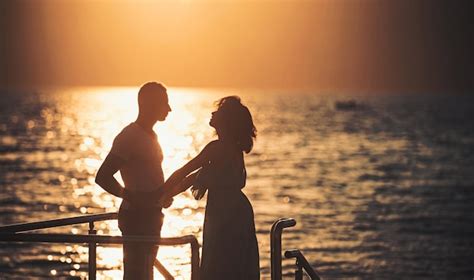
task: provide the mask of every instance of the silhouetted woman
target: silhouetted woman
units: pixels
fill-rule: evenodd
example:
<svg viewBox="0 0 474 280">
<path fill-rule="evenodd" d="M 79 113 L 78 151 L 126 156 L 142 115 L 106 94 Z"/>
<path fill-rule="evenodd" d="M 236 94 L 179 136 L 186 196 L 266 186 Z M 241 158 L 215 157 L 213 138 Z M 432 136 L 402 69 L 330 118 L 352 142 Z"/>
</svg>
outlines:
<svg viewBox="0 0 474 280">
<path fill-rule="evenodd" d="M 213 112 L 209 124 L 216 129 L 218 139 L 211 142 L 194 158 L 171 175 L 165 184 L 164 189 L 168 191 L 163 197 L 162 202 L 192 186 L 193 195 L 198 199 L 202 198 L 208 189 L 208 194 L 204 224 L 203 237 L 202 259 L 200 269 L 200 280 L 207 280 L 237 279 L 248 280 L 259 279 L 259 260 L 258 245 L 255 230 L 253 209 L 248 199 L 241 190 L 245 186 L 246 180 L 246 172 L 243 152 L 249 153 L 253 146 L 253 141 L 256 136 L 256 129 L 253 123 L 251 115 L 247 107 L 242 104 L 239 97 L 232 96 L 219 99 L 217 111 Z"/>
</svg>

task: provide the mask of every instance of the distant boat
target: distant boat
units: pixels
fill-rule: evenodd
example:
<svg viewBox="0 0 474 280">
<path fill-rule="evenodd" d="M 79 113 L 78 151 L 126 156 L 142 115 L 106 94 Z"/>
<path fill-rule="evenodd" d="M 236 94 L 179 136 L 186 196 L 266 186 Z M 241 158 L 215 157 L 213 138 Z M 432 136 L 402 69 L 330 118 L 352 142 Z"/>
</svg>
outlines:
<svg viewBox="0 0 474 280">
<path fill-rule="evenodd" d="M 335 109 L 337 110 L 346 111 L 350 111 L 360 109 L 364 107 L 362 104 L 360 104 L 353 100 L 348 100 L 344 101 L 336 101 L 335 104 Z"/>
</svg>

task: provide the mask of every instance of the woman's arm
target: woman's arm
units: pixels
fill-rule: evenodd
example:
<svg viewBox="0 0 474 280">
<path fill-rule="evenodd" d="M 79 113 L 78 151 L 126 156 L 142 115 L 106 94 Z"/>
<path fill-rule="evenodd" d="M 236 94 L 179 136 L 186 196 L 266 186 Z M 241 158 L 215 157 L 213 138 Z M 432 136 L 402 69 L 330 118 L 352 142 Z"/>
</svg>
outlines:
<svg viewBox="0 0 474 280">
<path fill-rule="evenodd" d="M 159 192 L 160 194 L 157 200 L 153 199 L 154 201 L 158 201 L 159 204 L 166 208 L 171 204 L 172 197 L 177 194 L 183 191 L 192 186 L 194 182 L 197 175 L 197 172 L 190 175 L 189 174 L 207 164 L 215 159 L 219 153 L 220 146 L 218 140 L 209 142 L 198 155 L 187 163 L 182 167 L 175 171 L 166 181 L 162 186 Z"/>
<path fill-rule="evenodd" d="M 175 186 L 180 185 L 190 173 L 208 164 L 209 162 L 214 160 L 217 156 L 219 152 L 219 146 L 217 141 L 212 141 L 204 147 L 204 149 L 194 158 L 187 163 L 182 167 L 174 172 L 166 181 L 163 186 L 163 190 L 167 193 Z M 192 176 L 194 182 L 195 176 L 196 175 Z M 185 183 L 181 188 L 188 189 L 184 188 Z M 188 187 L 192 185 L 191 183 Z"/>
</svg>

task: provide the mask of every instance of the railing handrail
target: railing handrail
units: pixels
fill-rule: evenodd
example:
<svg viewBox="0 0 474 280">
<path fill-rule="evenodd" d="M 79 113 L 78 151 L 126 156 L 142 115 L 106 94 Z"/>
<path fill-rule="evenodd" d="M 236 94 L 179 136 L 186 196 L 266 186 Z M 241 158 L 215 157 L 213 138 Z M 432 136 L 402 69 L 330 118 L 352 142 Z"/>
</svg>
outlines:
<svg viewBox="0 0 474 280">
<path fill-rule="evenodd" d="M 76 234 L 36 233 L 22 233 L 0 232 L 0 242 L 6 241 L 25 242 L 63 243 L 87 243 L 110 244 L 123 244 L 124 242 L 141 243 L 156 243 L 156 245 L 171 246 L 187 244 L 198 245 L 198 242 L 195 236 L 189 235 L 178 237 L 165 237 L 141 236 L 102 235 L 90 235 Z"/>
<path fill-rule="evenodd" d="M 77 224 L 88 223 L 99 221 L 112 220 L 118 218 L 118 212 L 110 212 L 108 213 L 94 214 L 65 218 L 49 220 L 34 222 L 22 223 L 0 226 L 0 232 L 20 232 L 50 228 Z"/>
<path fill-rule="evenodd" d="M 271 230 L 273 231 L 282 230 L 285 228 L 292 227 L 296 225 L 296 223 L 295 219 L 291 218 L 280 218 L 273 224 Z"/>
<path fill-rule="evenodd" d="M 286 258 L 295 258 L 298 268 L 304 268 L 304 269 L 310 277 L 313 280 L 320 280 L 321 278 L 319 275 L 313 268 L 309 263 L 300 250 L 294 249 L 292 250 L 287 250 L 284 254 Z"/>
<path fill-rule="evenodd" d="M 271 280 L 282 280 L 282 262 L 281 241 L 281 237 L 283 229 L 289 227 L 293 227 L 296 223 L 295 219 L 289 218 L 281 218 L 275 222 L 272 226 L 271 231 Z"/>
</svg>

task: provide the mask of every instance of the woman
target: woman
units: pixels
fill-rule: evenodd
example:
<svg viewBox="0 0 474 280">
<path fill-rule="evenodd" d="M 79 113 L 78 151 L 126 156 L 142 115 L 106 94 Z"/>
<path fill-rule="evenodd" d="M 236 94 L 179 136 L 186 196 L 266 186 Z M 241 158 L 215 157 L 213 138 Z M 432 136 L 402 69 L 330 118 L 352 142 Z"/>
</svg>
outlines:
<svg viewBox="0 0 474 280">
<path fill-rule="evenodd" d="M 213 113 L 209 123 L 217 132 L 218 140 L 211 141 L 198 155 L 171 175 L 164 185 L 166 191 L 161 200 L 163 202 L 192 186 L 193 195 L 200 200 L 208 189 L 208 196 L 204 223 L 202 257 L 200 269 L 200 280 L 238 279 L 247 280 L 259 279 L 259 258 L 252 206 L 247 198 L 241 190 L 246 184 L 246 173 L 243 152 L 249 153 L 253 146 L 253 141 L 256 136 L 256 129 L 253 123 L 251 115 L 247 107 L 242 104 L 239 97 L 230 96 L 218 100 L 218 110 Z"/>
</svg>

